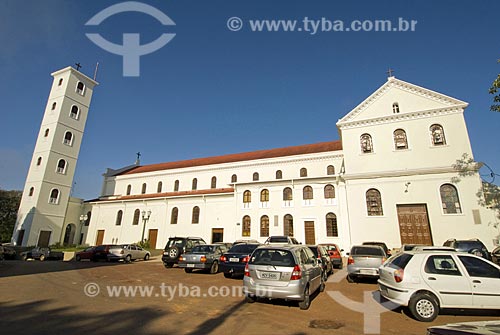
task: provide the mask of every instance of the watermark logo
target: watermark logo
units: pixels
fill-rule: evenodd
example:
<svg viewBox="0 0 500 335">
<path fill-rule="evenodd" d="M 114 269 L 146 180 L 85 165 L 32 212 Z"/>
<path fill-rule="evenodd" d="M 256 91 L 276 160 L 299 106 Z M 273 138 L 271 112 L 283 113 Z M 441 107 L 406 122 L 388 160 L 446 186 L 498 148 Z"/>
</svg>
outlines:
<svg viewBox="0 0 500 335">
<path fill-rule="evenodd" d="M 123 57 L 123 76 L 130 77 L 136 77 L 140 75 L 140 57 L 154 52 L 163 47 L 175 37 L 175 33 L 164 33 L 157 39 L 147 44 L 140 44 L 140 33 L 123 33 L 123 44 L 115 44 L 103 38 L 100 34 L 94 33 L 87 33 L 86 36 L 96 45 L 109 52 Z M 147 14 L 158 20 L 162 25 L 167 26 L 175 25 L 174 21 L 165 14 L 156 8 L 140 2 L 129 1 L 109 6 L 92 17 L 85 25 L 90 26 L 99 26 L 104 20 L 113 15 L 125 12 L 139 12 Z"/>
</svg>

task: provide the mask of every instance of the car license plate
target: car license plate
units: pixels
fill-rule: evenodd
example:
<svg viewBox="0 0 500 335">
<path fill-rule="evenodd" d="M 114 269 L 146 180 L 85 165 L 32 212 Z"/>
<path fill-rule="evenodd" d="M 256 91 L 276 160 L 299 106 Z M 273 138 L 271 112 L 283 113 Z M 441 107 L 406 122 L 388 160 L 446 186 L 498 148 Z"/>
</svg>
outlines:
<svg viewBox="0 0 500 335">
<path fill-rule="evenodd" d="M 232 262 L 239 262 L 239 258 L 229 258 L 229 261 Z"/>
<path fill-rule="evenodd" d="M 280 278 L 279 273 L 273 272 L 261 272 L 260 276 L 262 279 L 277 280 Z"/>
<path fill-rule="evenodd" d="M 360 269 L 360 274 L 369 275 L 377 275 L 377 274 L 376 270 L 370 269 Z"/>
<path fill-rule="evenodd" d="M 187 267 L 190 268 L 194 268 L 195 264 L 187 264 Z"/>
</svg>

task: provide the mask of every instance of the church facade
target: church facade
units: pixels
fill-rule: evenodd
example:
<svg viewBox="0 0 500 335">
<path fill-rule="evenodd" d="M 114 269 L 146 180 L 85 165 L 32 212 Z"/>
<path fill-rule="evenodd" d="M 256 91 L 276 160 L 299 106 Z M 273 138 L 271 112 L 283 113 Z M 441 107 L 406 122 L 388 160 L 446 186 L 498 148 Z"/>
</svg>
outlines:
<svg viewBox="0 0 500 335">
<path fill-rule="evenodd" d="M 335 243 L 345 250 L 364 241 L 384 241 L 392 249 L 407 243 L 442 245 L 448 238 L 480 238 L 489 248 L 498 243 L 499 232 L 493 225 L 496 219 L 493 211 L 478 205 L 476 194 L 481 188 L 481 180 L 476 176 L 462 178 L 459 183 L 452 183 L 451 179 L 457 175 L 452 166 L 464 153 L 473 156 L 463 114 L 467 103 L 389 76 L 386 83 L 336 123 L 341 140 L 312 144 L 141 166 L 137 164 L 116 170 L 108 169 L 105 174 L 100 198 L 87 201 L 70 199 L 60 234 L 60 242 L 93 244 L 132 243 L 147 239 L 153 247 L 162 249 L 170 236 L 200 236 L 208 242 L 232 242 L 238 239 L 254 239 L 263 242 L 270 235 L 291 235 L 304 244 Z M 70 239 L 72 229 L 75 237 Z"/>
</svg>

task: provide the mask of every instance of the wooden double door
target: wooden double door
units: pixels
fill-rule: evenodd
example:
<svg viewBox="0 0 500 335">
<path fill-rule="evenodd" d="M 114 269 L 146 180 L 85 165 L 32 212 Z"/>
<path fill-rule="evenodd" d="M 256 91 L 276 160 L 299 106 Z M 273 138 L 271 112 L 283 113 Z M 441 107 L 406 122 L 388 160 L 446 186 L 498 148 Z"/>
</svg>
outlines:
<svg viewBox="0 0 500 335">
<path fill-rule="evenodd" d="M 433 245 L 432 237 L 427 210 L 427 206 L 424 204 L 405 204 L 403 205 L 397 205 L 398 218 L 401 240 L 401 244 L 414 244 Z"/>
</svg>

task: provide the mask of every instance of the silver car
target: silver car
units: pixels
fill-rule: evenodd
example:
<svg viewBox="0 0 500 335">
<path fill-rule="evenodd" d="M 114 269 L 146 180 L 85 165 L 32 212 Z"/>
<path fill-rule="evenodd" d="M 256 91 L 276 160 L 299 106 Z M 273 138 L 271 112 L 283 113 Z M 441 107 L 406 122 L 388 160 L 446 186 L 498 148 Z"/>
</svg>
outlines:
<svg viewBox="0 0 500 335">
<path fill-rule="evenodd" d="M 283 245 L 279 246 L 263 245 L 254 250 L 245 268 L 243 284 L 244 284 L 245 300 L 250 303 L 254 302 L 260 297 L 272 299 L 298 300 L 300 309 L 308 309 L 310 305 L 310 296 L 318 290 L 323 291 L 325 287 L 321 264 L 313 253 L 307 246 L 297 245 Z"/>
<path fill-rule="evenodd" d="M 353 246 L 349 254 L 347 269 L 348 274 L 346 279 L 350 282 L 355 282 L 357 278 L 362 277 L 379 278 L 379 267 L 384 263 L 387 258 L 387 255 L 382 247 L 375 245 L 360 245 L 358 246 Z"/>
<path fill-rule="evenodd" d="M 110 247 L 109 252 L 107 256 L 108 261 L 119 260 L 123 260 L 127 263 L 137 259 L 142 259 L 146 261 L 150 259 L 150 252 L 144 249 L 137 245 L 131 244 L 125 244 L 123 245 L 118 245 Z"/>
</svg>

